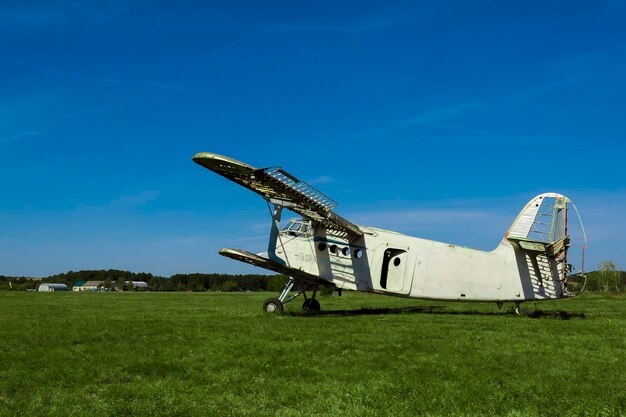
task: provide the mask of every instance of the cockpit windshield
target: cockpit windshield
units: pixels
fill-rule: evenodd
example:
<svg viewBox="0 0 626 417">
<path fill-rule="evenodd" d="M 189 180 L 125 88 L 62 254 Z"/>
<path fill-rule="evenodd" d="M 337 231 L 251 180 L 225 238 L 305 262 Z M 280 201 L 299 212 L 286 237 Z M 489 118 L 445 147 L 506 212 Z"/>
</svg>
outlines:
<svg viewBox="0 0 626 417">
<path fill-rule="evenodd" d="M 310 227 L 310 222 L 306 220 L 302 219 L 292 219 L 283 227 L 282 231 L 292 236 L 299 236 L 308 234 Z"/>
</svg>

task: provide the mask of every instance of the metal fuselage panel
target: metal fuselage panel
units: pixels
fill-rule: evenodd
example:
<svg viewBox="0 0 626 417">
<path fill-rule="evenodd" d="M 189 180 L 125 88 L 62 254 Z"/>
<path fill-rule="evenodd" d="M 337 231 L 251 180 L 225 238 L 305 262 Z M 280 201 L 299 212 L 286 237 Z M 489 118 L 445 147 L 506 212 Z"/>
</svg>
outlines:
<svg viewBox="0 0 626 417">
<path fill-rule="evenodd" d="M 563 293 L 556 262 L 543 255 L 533 256 L 514 248 L 505 238 L 495 250 L 487 252 L 409 236 L 385 230 L 369 228 L 372 232 L 350 243 L 346 240 L 319 229 L 308 235 L 293 236 L 282 231 L 276 245 L 276 254 L 292 267 L 320 277 L 333 283 L 339 288 L 426 299 L 481 301 L 522 301 L 561 298 Z"/>
</svg>

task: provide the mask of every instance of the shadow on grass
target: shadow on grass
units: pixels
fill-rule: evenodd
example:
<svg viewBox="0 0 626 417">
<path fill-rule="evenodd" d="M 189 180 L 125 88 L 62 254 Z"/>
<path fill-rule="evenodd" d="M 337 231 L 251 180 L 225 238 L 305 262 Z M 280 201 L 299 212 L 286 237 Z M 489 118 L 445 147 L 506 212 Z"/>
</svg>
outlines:
<svg viewBox="0 0 626 417">
<path fill-rule="evenodd" d="M 517 316 L 514 310 L 492 311 L 464 310 L 451 310 L 441 306 L 420 306 L 418 307 L 388 308 L 364 308 L 356 310 L 335 310 L 323 311 L 315 313 L 309 312 L 285 312 L 284 314 L 288 316 L 309 317 L 341 317 L 371 315 L 415 314 L 465 315 L 476 316 Z M 562 310 L 550 311 L 535 310 L 530 312 L 523 311 L 521 316 L 535 319 L 544 318 L 549 318 L 567 320 L 574 318 L 583 319 L 587 317 L 584 313 L 570 312 Z"/>
<path fill-rule="evenodd" d="M 564 320 L 568 320 L 574 318 L 585 319 L 586 317 L 585 313 L 574 312 L 570 312 L 562 310 L 555 311 L 550 311 L 546 312 L 542 311 L 536 311 L 530 312 L 526 314 L 529 318 L 555 318 Z"/>
</svg>

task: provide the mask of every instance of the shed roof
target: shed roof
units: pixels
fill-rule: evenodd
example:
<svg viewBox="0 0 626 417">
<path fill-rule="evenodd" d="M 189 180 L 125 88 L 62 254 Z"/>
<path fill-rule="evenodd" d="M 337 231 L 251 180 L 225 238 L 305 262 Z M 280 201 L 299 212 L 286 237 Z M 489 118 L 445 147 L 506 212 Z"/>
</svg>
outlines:
<svg viewBox="0 0 626 417">
<path fill-rule="evenodd" d="M 105 281 L 97 281 L 93 280 L 89 281 L 82 280 L 74 283 L 74 286 L 83 286 L 96 287 L 100 285 L 104 285 Z M 115 283 L 115 281 L 112 281 L 112 283 Z"/>
<path fill-rule="evenodd" d="M 41 289 L 50 288 L 59 289 L 63 289 L 68 290 L 68 287 L 63 283 L 43 283 L 38 287 Z"/>
</svg>

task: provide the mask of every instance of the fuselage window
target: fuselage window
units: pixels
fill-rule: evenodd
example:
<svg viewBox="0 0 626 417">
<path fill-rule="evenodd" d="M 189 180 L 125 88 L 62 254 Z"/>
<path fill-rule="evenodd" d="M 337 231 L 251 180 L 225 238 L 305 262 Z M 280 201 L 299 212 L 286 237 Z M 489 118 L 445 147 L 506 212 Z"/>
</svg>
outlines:
<svg viewBox="0 0 626 417">
<path fill-rule="evenodd" d="M 309 232 L 309 226 L 308 221 L 301 219 L 292 219 L 283 227 L 282 232 L 292 236 L 301 236 Z"/>
</svg>

